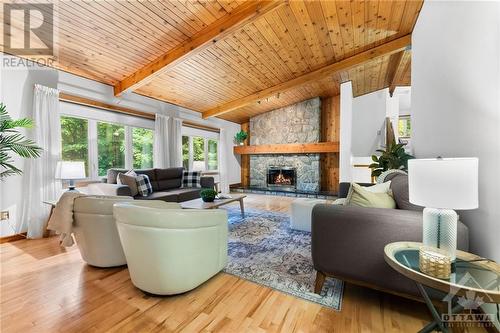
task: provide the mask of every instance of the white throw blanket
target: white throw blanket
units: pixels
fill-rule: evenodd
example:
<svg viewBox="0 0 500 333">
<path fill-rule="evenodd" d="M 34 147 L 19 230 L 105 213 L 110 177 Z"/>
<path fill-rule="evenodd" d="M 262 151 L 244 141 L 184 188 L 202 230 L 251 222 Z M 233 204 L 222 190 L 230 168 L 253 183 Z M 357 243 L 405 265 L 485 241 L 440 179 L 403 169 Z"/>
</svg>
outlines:
<svg viewBox="0 0 500 333">
<path fill-rule="evenodd" d="M 47 229 L 55 231 L 58 234 L 60 234 L 60 245 L 67 247 L 74 245 L 74 241 L 72 237 L 73 219 L 73 214 L 74 200 L 79 197 L 86 196 L 88 195 L 79 192 L 65 191 L 57 203 L 51 216 L 47 226 Z"/>
</svg>

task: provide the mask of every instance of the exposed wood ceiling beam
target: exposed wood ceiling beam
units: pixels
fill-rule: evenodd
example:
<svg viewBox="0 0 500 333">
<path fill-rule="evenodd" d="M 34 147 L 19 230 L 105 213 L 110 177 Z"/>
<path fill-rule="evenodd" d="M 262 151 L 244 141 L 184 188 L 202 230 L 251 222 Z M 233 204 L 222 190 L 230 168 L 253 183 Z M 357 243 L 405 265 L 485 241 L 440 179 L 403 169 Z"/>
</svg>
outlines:
<svg viewBox="0 0 500 333">
<path fill-rule="evenodd" d="M 312 82 L 321 80 L 338 72 L 345 71 L 352 68 L 374 59 L 399 52 L 405 49 L 411 42 L 411 34 L 407 35 L 386 43 L 362 52 L 350 57 L 290 80 L 257 92 L 237 100 L 232 101 L 212 109 L 205 111 L 202 115 L 204 119 L 224 114 L 277 94 L 282 93 L 298 86 L 304 85 Z"/>
<path fill-rule="evenodd" d="M 241 5 L 233 11 L 225 15 L 196 34 L 180 45 L 162 55 L 152 62 L 143 67 L 121 81 L 114 86 L 114 94 L 118 95 L 127 90 L 134 90 L 149 82 L 156 76 L 186 59 L 191 56 L 198 53 L 219 40 L 232 33 L 238 29 L 286 3 L 286 0 L 279 0 L 265 1 L 260 0 L 256 1 L 248 1 Z"/>
<path fill-rule="evenodd" d="M 400 52 L 394 55 L 394 59 L 390 65 L 387 72 L 387 76 L 389 85 L 389 91 L 390 97 L 392 97 L 395 89 L 396 88 L 396 84 L 395 80 L 397 75 L 398 69 L 401 64 L 404 54 L 405 50 Z"/>
</svg>

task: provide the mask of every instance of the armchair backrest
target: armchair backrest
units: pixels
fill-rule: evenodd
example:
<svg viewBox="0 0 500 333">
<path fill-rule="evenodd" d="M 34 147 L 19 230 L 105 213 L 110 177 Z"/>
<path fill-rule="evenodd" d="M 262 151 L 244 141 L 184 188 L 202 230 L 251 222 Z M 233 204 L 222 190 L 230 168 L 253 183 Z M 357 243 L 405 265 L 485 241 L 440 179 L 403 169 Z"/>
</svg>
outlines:
<svg viewBox="0 0 500 333">
<path fill-rule="evenodd" d="M 73 230 L 77 245 L 84 261 L 93 266 L 102 267 L 109 267 L 118 266 L 126 264 L 126 259 L 121 244 L 113 215 L 113 205 L 116 203 L 133 202 L 133 197 L 103 196 L 86 196 L 77 198 L 74 200 L 74 219 Z M 140 204 L 156 207 L 165 207 L 166 203 L 162 201 L 155 201 L 151 200 Z"/>
<path fill-rule="evenodd" d="M 228 227 L 227 212 L 223 210 L 198 210 L 180 209 L 179 204 L 172 204 L 165 208 L 140 207 L 136 201 L 131 203 L 117 203 L 114 207 L 114 214 L 120 238 L 127 261 L 132 281 L 137 287 L 150 293 L 163 295 L 180 293 L 190 290 L 202 283 L 222 269 L 227 261 L 227 243 Z"/>
</svg>

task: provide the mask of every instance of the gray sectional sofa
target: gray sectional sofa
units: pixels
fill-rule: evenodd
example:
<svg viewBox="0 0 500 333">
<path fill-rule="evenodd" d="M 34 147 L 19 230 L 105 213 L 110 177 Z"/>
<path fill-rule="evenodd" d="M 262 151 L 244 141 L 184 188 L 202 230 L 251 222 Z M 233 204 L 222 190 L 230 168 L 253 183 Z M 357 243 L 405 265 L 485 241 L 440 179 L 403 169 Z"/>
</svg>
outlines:
<svg viewBox="0 0 500 333">
<path fill-rule="evenodd" d="M 153 189 L 153 193 L 146 197 L 138 195 L 133 199 L 144 200 L 162 200 L 168 202 L 182 202 L 198 198 L 200 197 L 200 188 L 182 188 L 182 178 L 184 169 L 181 167 L 179 168 L 155 169 L 145 169 L 133 170 L 138 174 L 144 174 L 148 176 L 151 182 Z M 131 192 L 129 187 L 125 185 L 121 185 L 117 184 L 117 179 L 118 173 L 126 173 L 128 169 L 109 169 L 107 172 L 107 177 L 103 179 L 103 183 L 97 183 L 89 184 L 87 190 L 88 194 L 119 196 L 130 196 Z M 214 188 L 214 177 L 201 177 L 201 187 L 204 188 Z"/>
<path fill-rule="evenodd" d="M 370 208 L 325 204 L 319 204 L 314 207 L 312 213 L 312 256 L 314 267 L 320 278 L 318 284 L 322 285 L 323 276 L 336 277 L 357 284 L 388 292 L 413 298 L 419 295 L 415 283 L 392 269 L 384 260 L 384 248 L 386 244 L 398 241 L 422 242 L 422 213 L 423 207 L 412 205 L 408 198 L 408 180 L 406 175 L 398 174 L 390 174 L 385 180 L 392 180 L 391 189 L 398 209 Z M 457 244 L 458 249 L 467 251 L 469 244 L 468 229 L 463 223 L 459 222 Z M 338 192 L 340 197 L 346 197 L 350 184 L 342 183 Z"/>
</svg>

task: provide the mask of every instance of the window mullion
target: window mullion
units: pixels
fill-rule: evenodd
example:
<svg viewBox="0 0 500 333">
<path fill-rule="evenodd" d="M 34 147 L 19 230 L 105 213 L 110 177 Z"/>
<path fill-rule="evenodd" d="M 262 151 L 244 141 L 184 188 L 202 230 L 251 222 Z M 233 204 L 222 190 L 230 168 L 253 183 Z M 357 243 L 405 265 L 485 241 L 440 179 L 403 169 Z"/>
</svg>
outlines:
<svg viewBox="0 0 500 333">
<path fill-rule="evenodd" d="M 193 137 L 191 136 L 189 136 L 189 170 L 193 170 L 194 150 L 193 145 Z"/>
<path fill-rule="evenodd" d="M 205 171 L 209 170 L 208 169 L 208 139 L 206 138 L 204 138 L 204 155 Z"/>
<path fill-rule="evenodd" d="M 132 127 L 128 126 L 125 126 L 125 168 L 128 169 L 132 169 L 133 167 L 133 151 L 132 153 L 133 148 L 132 137 Z"/>
<path fill-rule="evenodd" d="M 98 157 L 97 134 L 97 122 L 92 119 L 88 119 L 88 143 L 89 169 L 90 173 L 89 178 L 94 179 L 98 179 Z"/>
</svg>

